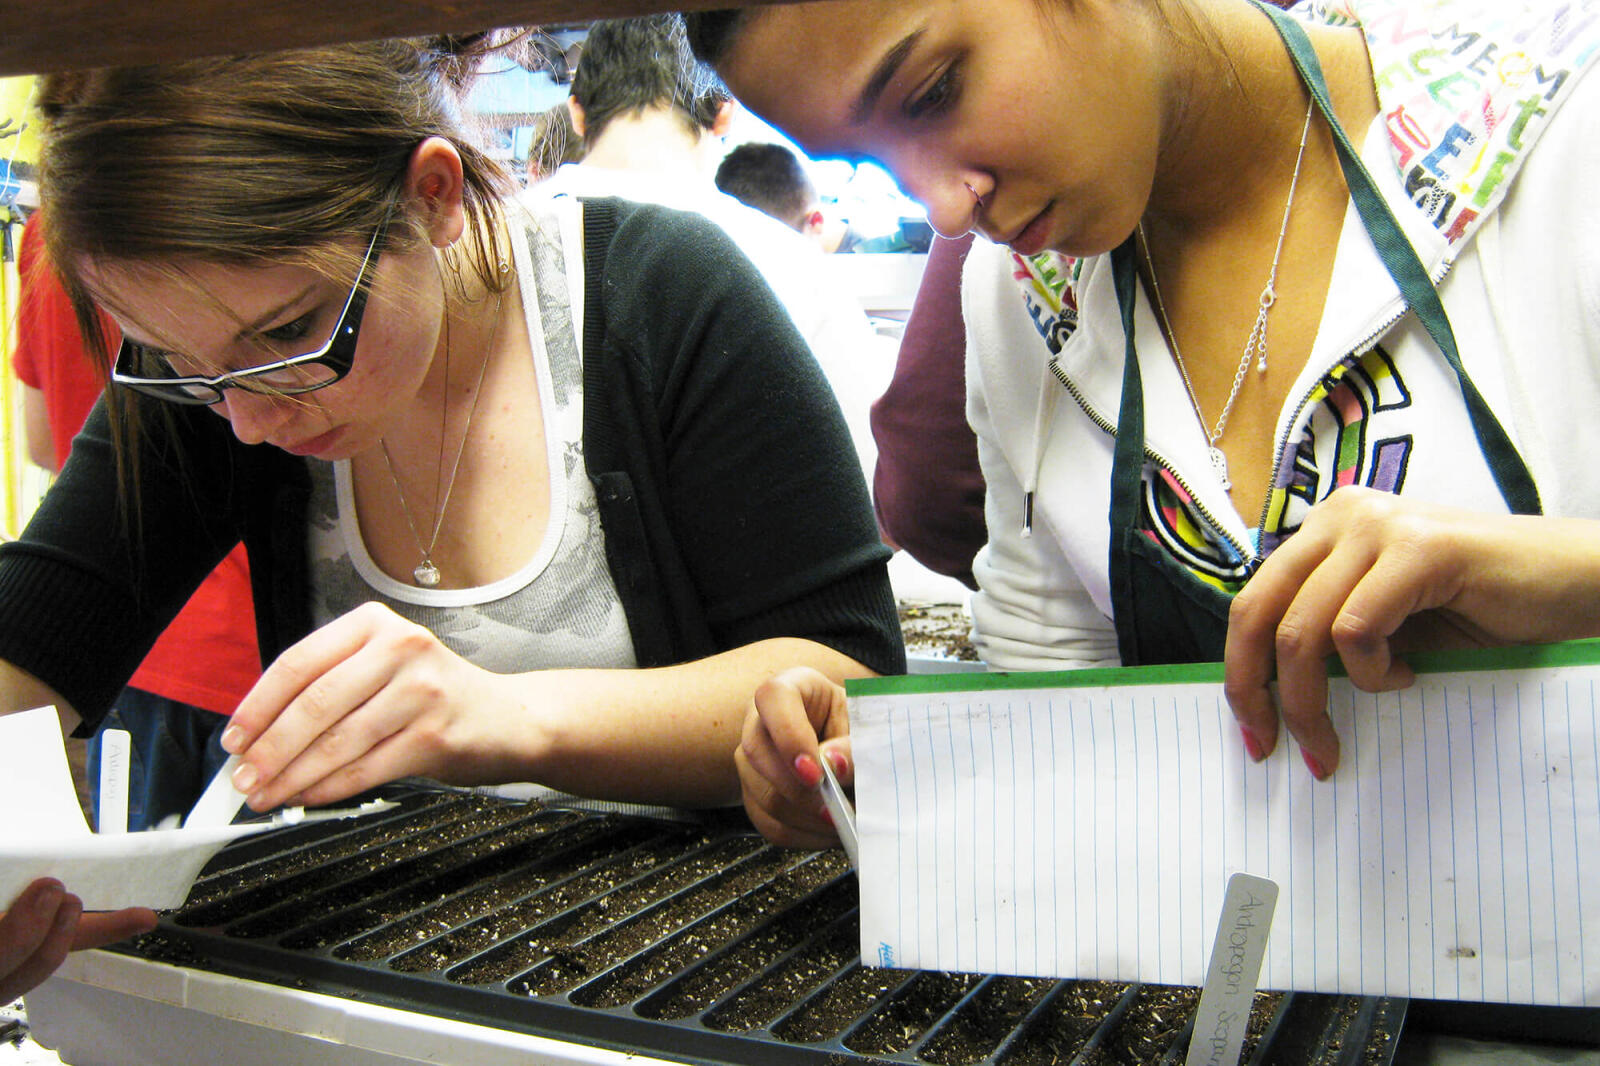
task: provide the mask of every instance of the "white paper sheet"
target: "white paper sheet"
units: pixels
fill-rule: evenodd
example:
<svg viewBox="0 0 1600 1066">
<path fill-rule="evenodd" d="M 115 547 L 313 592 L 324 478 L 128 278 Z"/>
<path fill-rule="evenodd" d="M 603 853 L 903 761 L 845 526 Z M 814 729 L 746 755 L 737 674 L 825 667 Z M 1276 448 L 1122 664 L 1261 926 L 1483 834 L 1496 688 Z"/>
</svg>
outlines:
<svg viewBox="0 0 1600 1066">
<path fill-rule="evenodd" d="M 1287 738 L 1264 764 L 1249 763 L 1218 682 L 855 694 L 851 709 L 861 867 L 862 958 L 878 965 L 1199 985 L 1229 875 L 1241 871 L 1274 880 L 1282 889 L 1262 977 L 1262 987 L 1521 1003 L 1600 1005 L 1600 666 L 1527 671 L 1425 675 L 1405 693 L 1370 696 L 1336 680 L 1329 705 L 1343 744 L 1342 762 L 1332 781 L 1315 782 Z"/>
<path fill-rule="evenodd" d="M 0 807 L 8 826 L 0 843 L 0 908 L 7 907 L 28 884 L 40 877 L 55 877 L 82 900 L 86 910 L 110 910 L 139 906 L 165 910 L 181 906 L 202 866 L 229 841 L 296 821 L 352 816 L 357 810 L 322 812 L 247 824 L 102 835 L 91 833 L 78 803 L 55 709 L 47 707 L 0 717 Z M 384 809 L 394 804 L 382 803 L 360 807 L 360 813 Z"/>
</svg>

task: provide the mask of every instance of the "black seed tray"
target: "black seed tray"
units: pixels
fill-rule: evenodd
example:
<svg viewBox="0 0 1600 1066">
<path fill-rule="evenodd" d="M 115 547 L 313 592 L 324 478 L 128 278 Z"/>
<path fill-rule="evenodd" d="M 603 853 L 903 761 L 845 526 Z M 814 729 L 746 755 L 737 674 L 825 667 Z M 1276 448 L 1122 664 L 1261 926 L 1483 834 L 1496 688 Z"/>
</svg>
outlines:
<svg viewBox="0 0 1600 1066">
<path fill-rule="evenodd" d="M 324 822 L 258 835 L 223 849 L 198 879 L 184 908 L 164 916 L 158 930 L 117 949 L 146 958 L 572 1042 L 685 1062 L 788 1066 L 902 1063 L 928 1066 L 1183 1063 L 1199 990 L 1178 987 L 863 968 L 858 955 L 856 881 L 841 853 L 785 850 L 769 845 L 731 814 L 688 823 L 526 804 L 468 793 L 409 788 L 388 790 L 401 807 L 356 823 Z M 1405 1000 L 1298 993 L 1260 993 L 1252 1015 L 1245 1061 L 1262 1066 L 1389 1066 L 1408 1006 Z"/>
</svg>

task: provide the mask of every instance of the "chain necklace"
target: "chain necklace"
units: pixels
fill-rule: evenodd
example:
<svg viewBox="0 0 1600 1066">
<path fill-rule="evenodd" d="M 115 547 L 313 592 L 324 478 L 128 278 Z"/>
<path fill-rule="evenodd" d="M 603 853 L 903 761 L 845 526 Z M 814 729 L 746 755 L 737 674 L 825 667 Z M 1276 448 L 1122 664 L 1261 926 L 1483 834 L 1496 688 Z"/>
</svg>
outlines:
<svg viewBox="0 0 1600 1066">
<path fill-rule="evenodd" d="M 1229 394 L 1214 428 L 1208 428 L 1189 373 L 1179 350 L 1176 338 L 1164 306 L 1153 259 L 1142 221 L 1138 224 L 1137 235 L 1143 250 L 1151 282 L 1151 291 L 1166 339 L 1197 418 L 1208 441 L 1209 458 L 1224 490 L 1231 490 L 1226 457 L 1218 445 L 1241 390 L 1254 354 L 1259 374 L 1267 371 L 1267 321 L 1269 312 L 1276 301 L 1275 284 L 1288 223 L 1304 156 L 1314 104 L 1308 104 L 1293 172 L 1268 278 L 1258 301 L 1258 312 L 1235 373 Z"/>
<path fill-rule="evenodd" d="M 441 405 L 441 425 L 438 463 L 436 467 L 434 520 L 427 545 L 423 545 L 385 440 L 380 438 L 380 446 L 385 463 L 395 488 L 408 529 L 422 558 L 413 571 L 413 579 L 418 586 L 432 588 L 440 584 L 441 574 L 431 557 L 439 536 L 478 404 L 500 323 L 503 293 L 497 294 L 492 327 L 455 457 L 447 481 L 442 480 L 446 434 L 448 423 L 449 374 L 451 347 L 449 316 L 445 316 L 446 337 L 444 399 Z M 440 494 L 441 481 L 443 486 L 442 500 Z"/>
</svg>

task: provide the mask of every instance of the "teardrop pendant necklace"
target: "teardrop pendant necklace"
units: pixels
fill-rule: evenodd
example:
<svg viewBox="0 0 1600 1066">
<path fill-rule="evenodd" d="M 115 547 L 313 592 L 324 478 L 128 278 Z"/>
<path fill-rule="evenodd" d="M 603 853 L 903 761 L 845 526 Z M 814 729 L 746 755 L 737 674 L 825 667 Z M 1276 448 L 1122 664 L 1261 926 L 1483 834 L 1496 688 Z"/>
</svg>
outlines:
<svg viewBox="0 0 1600 1066">
<path fill-rule="evenodd" d="M 1307 107 L 1294 167 L 1268 278 L 1259 298 L 1256 318 L 1246 342 L 1222 411 L 1213 428 L 1208 427 L 1164 305 L 1153 259 L 1141 219 L 1136 230 L 1143 251 L 1151 283 L 1151 291 L 1167 342 L 1196 416 L 1207 439 L 1210 461 L 1224 490 L 1231 490 L 1226 455 L 1218 445 L 1246 378 L 1251 360 L 1254 355 L 1258 373 L 1264 373 L 1268 367 L 1267 322 L 1269 313 L 1276 301 L 1275 284 L 1288 223 L 1300 174 L 1315 102 Z"/>
<path fill-rule="evenodd" d="M 425 546 L 419 534 L 385 440 L 380 438 L 380 449 L 400 503 L 402 512 L 413 540 L 422 558 L 412 572 L 415 585 L 426 588 L 437 587 L 442 576 L 432 557 L 442 526 L 481 395 L 488 365 L 491 359 L 500 323 L 503 293 L 497 294 L 491 329 L 471 401 L 448 479 L 443 478 L 444 455 L 448 424 L 451 341 L 448 312 L 445 318 L 446 337 L 444 397 L 441 408 L 439 456 L 436 468 L 434 517 L 429 539 Z"/>
</svg>

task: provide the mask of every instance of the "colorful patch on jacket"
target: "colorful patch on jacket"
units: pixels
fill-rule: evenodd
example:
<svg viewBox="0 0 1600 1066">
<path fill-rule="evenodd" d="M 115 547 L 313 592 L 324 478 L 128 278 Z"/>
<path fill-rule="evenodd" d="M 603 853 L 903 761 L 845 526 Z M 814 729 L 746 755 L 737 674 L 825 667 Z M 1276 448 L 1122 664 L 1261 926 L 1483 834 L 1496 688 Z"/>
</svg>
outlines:
<svg viewBox="0 0 1600 1066">
<path fill-rule="evenodd" d="M 1147 467 L 1143 485 L 1140 530 L 1200 580 L 1229 593 L 1238 592 L 1253 571 L 1251 559 L 1222 536 L 1200 513 L 1191 495 L 1169 470 L 1152 465 Z"/>
<path fill-rule="evenodd" d="M 1376 415 L 1408 410 L 1414 401 L 1390 354 L 1380 345 L 1359 356 L 1351 355 L 1326 373 L 1306 394 L 1296 421 L 1300 430 L 1280 459 L 1256 535 L 1253 555 L 1244 553 L 1223 534 L 1172 472 L 1153 463 L 1146 464 L 1139 529 L 1200 580 L 1231 594 L 1240 590 L 1263 559 L 1299 529 L 1310 509 L 1341 487 L 1356 485 L 1391 493 L 1402 492 L 1414 441 L 1409 432 L 1386 436 Z"/>
<path fill-rule="evenodd" d="M 1518 169 L 1549 120 L 1600 51 L 1600 0 L 1533 3 L 1505 0 L 1308 0 L 1293 11 L 1310 23 L 1359 26 L 1367 41 L 1381 110 L 1396 167 L 1416 208 L 1444 235 L 1454 254 L 1504 197 Z"/>
<path fill-rule="evenodd" d="M 1395 494 L 1402 491 L 1413 444 L 1412 435 L 1381 436 L 1375 431 L 1376 415 L 1411 408 L 1413 398 L 1389 353 L 1381 345 L 1360 356 L 1352 356 L 1325 374 L 1308 395 L 1302 409 L 1300 434 L 1281 457 L 1267 501 L 1257 549 L 1263 558 L 1299 528 L 1310 509 L 1337 489 L 1353 484 Z"/>
<path fill-rule="evenodd" d="M 1081 272 L 1082 260 L 1047 251 L 1027 258 L 1012 251 L 1012 277 L 1019 285 L 1031 320 L 1045 342 L 1052 356 L 1059 354 L 1066 340 L 1075 330 L 1079 320 L 1076 287 Z"/>
<path fill-rule="evenodd" d="M 1147 469 L 1141 529 L 1198 578 L 1227 592 L 1236 592 L 1265 557 L 1299 528 L 1311 508 L 1339 488 L 1353 484 L 1396 494 L 1402 490 L 1414 440 L 1409 434 L 1381 437 L 1373 416 L 1410 408 L 1413 400 L 1389 353 L 1380 346 L 1341 362 L 1318 381 L 1304 401 L 1299 435 L 1280 460 L 1257 533 L 1256 558 L 1246 558 L 1200 514 L 1198 506 L 1169 471 L 1152 466 Z"/>
</svg>

